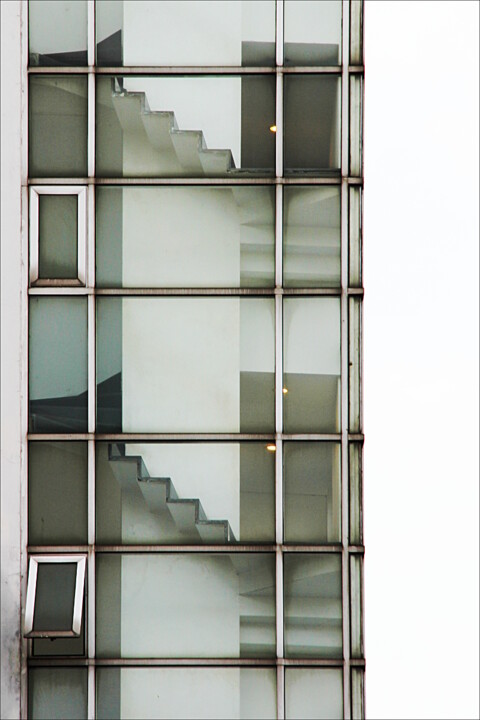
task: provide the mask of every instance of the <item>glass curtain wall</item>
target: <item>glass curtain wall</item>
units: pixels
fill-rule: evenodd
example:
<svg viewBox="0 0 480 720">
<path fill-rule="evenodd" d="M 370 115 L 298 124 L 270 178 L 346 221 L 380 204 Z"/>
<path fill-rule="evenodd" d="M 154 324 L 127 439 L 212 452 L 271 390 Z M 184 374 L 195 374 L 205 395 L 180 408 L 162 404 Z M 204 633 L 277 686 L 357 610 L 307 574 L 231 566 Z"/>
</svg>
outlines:
<svg viewBox="0 0 480 720">
<path fill-rule="evenodd" d="M 362 327 L 362 119 L 363 88 L 362 1 L 358 0 L 195 0 L 30 0 L 28 89 L 29 245 L 29 373 L 28 552 L 39 561 L 39 583 L 49 570 L 48 630 L 27 640 L 28 718 L 364 718 L 361 335 Z M 87 558 L 83 598 L 62 578 L 69 556 Z M 81 631 L 58 634 L 56 624 L 70 628 L 69 609 L 74 592 L 81 607 Z"/>
</svg>

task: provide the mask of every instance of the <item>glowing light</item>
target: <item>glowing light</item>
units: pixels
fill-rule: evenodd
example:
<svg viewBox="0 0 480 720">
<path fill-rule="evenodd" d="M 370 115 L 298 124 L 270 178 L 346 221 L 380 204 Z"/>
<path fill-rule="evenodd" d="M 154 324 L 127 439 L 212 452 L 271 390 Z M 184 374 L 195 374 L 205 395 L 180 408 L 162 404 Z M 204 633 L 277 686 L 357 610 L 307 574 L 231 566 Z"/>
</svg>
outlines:
<svg viewBox="0 0 480 720">
<path fill-rule="evenodd" d="M 288 392 L 288 389 L 285 387 L 283 387 L 282 391 L 285 396 Z"/>
<path fill-rule="evenodd" d="M 274 444 L 268 444 L 266 447 L 266 449 L 270 452 L 275 452 L 276 450 L 276 445 Z"/>
<path fill-rule="evenodd" d="M 275 125 L 271 125 L 270 128 L 269 128 L 272 133 L 276 133 L 277 129 L 277 126 Z"/>
</svg>

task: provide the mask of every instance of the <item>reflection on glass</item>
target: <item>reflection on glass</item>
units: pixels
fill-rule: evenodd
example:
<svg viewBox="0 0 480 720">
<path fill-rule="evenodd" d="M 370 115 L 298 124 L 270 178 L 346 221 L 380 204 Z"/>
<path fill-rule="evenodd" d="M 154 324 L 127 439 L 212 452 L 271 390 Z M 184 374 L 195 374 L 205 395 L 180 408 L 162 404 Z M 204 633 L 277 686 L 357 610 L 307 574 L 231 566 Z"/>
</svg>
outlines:
<svg viewBox="0 0 480 720">
<path fill-rule="evenodd" d="M 257 0 L 253 3 L 249 0 L 194 0 L 163 0 L 159 3 L 148 0 L 122 0 L 115 2 L 107 0 L 96 0 L 96 24 L 97 64 L 107 66 L 258 66 L 275 64 L 275 0 Z"/>
<path fill-rule="evenodd" d="M 51 720 L 76 720 L 87 717 L 87 668 L 82 668 L 50 667 L 46 668 L 31 668 L 29 672 L 28 693 L 28 717 L 34 720 L 46 719 Z"/>
<path fill-rule="evenodd" d="M 284 31 L 285 35 L 284 50 L 284 65 L 309 66 L 320 66 L 337 65 L 341 64 L 342 12 L 342 0 L 323 0 L 319 2 L 313 2 L 309 0 L 285 0 L 284 9 Z"/>
<path fill-rule="evenodd" d="M 338 175 L 340 167 L 341 82 L 339 76 L 329 75 L 295 75 L 286 76 L 284 80 L 284 117 L 285 127 L 284 150 L 284 166 L 285 174 Z"/>
<path fill-rule="evenodd" d="M 29 444 L 29 454 L 28 511 L 29 519 L 28 536 L 30 545 L 71 545 L 87 543 L 87 444 L 83 442 L 34 442 Z"/>
<path fill-rule="evenodd" d="M 350 485 L 349 506 L 350 517 L 349 534 L 349 542 L 353 545 L 359 545 L 363 544 L 363 481 L 362 458 L 362 445 L 359 443 L 349 443 L 349 481 Z"/>
<path fill-rule="evenodd" d="M 78 222 L 77 218 L 78 208 L 78 195 L 51 195 L 39 194 L 39 279 L 76 279 L 78 274 Z"/>
<path fill-rule="evenodd" d="M 274 455 L 266 450 L 265 443 L 142 443 L 97 443 L 96 493 L 97 542 L 104 544 L 171 544 L 220 544 L 240 542 L 274 542 Z"/>
<path fill-rule="evenodd" d="M 251 287 L 274 286 L 274 220 L 275 212 L 274 187 L 257 186 L 187 187 L 98 187 L 96 197 L 97 285 L 104 287 Z"/>
<path fill-rule="evenodd" d="M 97 555 L 96 576 L 96 647 L 99 657 L 143 657 L 200 658 L 273 657 L 275 650 L 275 554 L 233 553 L 130 554 Z"/>
<path fill-rule="evenodd" d="M 30 297 L 29 368 L 29 401 L 30 415 L 29 426 L 31 432 L 82 432 L 87 430 L 87 298 Z"/>
<path fill-rule="evenodd" d="M 341 503 L 340 480 L 340 447 L 339 443 L 307 442 L 285 442 L 284 447 L 285 532 L 286 543 L 328 544 L 341 542 Z"/>
<path fill-rule="evenodd" d="M 51 75 L 46 76 L 37 75 L 29 77 L 29 173 L 31 177 L 78 177 L 87 175 L 87 77 L 68 75 L 59 76 Z"/>
<path fill-rule="evenodd" d="M 350 558 L 350 624 L 351 656 L 354 658 L 363 658 L 363 643 L 362 620 L 363 612 L 362 601 L 363 579 L 363 556 L 351 553 Z"/>
<path fill-rule="evenodd" d="M 337 658 L 342 657 L 342 607 L 341 558 L 340 554 L 314 554 L 288 553 L 284 556 L 284 612 L 285 634 L 285 657 L 304 657 Z"/>
<path fill-rule="evenodd" d="M 284 206 L 283 221 L 284 225 L 283 272 L 284 287 L 335 287 L 340 285 L 340 187 L 306 187 L 284 186 Z"/>
<path fill-rule="evenodd" d="M 343 716 L 343 680 L 341 668 L 285 668 L 285 686 L 286 720 L 340 720 Z"/>
<path fill-rule="evenodd" d="M 221 667 L 176 667 L 108 668 L 102 667 L 97 669 L 97 719 L 102 720 L 113 718 L 120 720 L 135 718 L 151 718 L 157 720 L 273 720 L 276 716 L 276 673 L 274 668 Z"/>
<path fill-rule="evenodd" d="M 275 75 L 249 75 L 244 76 L 121 77 L 97 76 L 96 151 L 96 168 L 98 176 L 111 177 L 235 177 L 251 174 L 272 176 L 275 162 L 275 134 L 269 129 L 275 122 Z"/>
<path fill-rule="evenodd" d="M 36 66 L 87 66 L 87 0 L 29 0 L 29 64 Z"/>
<path fill-rule="evenodd" d="M 98 431 L 151 432 L 227 432 L 274 431 L 274 302 L 270 299 L 223 297 L 127 298 L 100 298 L 97 302 L 97 427 Z"/>
<path fill-rule="evenodd" d="M 350 297 L 349 300 L 349 430 L 352 432 L 361 432 L 362 424 L 361 401 L 362 380 L 361 375 L 361 346 L 362 302 L 360 298 Z"/>
<path fill-rule="evenodd" d="M 339 431 L 340 415 L 340 302 L 338 298 L 288 298 L 284 302 L 284 387 L 287 391 L 284 395 L 284 425 L 286 432 L 335 432 Z"/>
<path fill-rule="evenodd" d="M 77 563 L 38 563 L 33 626 L 33 631 L 65 631 L 72 630 L 73 614 L 73 607 L 75 591 L 77 567 Z"/>
<path fill-rule="evenodd" d="M 353 667 L 351 670 L 351 707 L 352 711 L 351 716 L 352 720 L 361 720 L 365 717 L 364 708 L 364 669 L 359 667 Z"/>
</svg>

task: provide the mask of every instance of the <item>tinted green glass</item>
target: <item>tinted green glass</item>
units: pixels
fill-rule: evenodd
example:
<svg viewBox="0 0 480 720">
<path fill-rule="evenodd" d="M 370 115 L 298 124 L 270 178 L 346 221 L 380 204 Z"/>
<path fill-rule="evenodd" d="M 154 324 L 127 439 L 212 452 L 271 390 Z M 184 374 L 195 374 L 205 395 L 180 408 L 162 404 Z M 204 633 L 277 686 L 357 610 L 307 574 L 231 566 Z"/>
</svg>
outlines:
<svg viewBox="0 0 480 720">
<path fill-rule="evenodd" d="M 29 672 L 28 695 L 28 717 L 34 720 L 76 720 L 87 717 L 87 676 L 88 672 L 86 668 L 48 667 L 50 668 L 31 668 Z"/>
<path fill-rule="evenodd" d="M 49 195 L 39 194 L 39 279 L 76 279 L 78 275 L 78 195 Z"/>
<path fill-rule="evenodd" d="M 87 0 L 29 0 L 29 64 L 36 66 L 87 66 Z"/>
<path fill-rule="evenodd" d="M 285 686 L 286 720 L 340 720 L 344 717 L 343 712 L 343 680 L 341 668 L 285 668 Z"/>
</svg>

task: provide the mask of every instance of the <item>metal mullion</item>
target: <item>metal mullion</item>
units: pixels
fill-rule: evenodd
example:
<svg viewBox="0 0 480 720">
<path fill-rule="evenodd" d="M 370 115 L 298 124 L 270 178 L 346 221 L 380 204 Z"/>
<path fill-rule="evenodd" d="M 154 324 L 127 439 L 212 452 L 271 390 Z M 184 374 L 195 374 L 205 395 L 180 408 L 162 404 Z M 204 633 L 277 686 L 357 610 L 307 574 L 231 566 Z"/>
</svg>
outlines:
<svg viewBox="0 0 480 720">
<path fill-rule="evenodd" d="M 100 441 L 147 442 L 172 442 L 176 443 L 189 442 L 255 442 L 272 441 L 276 439 L 277 435 L 273 433 L 239 433 L 235 434 L 221 433 L 96 433 L 37 433 L 33 432 L 26 434 L 28 441 L 69 441 L 74 440 L 78 441 L 93 440 Z M 280 440 L 299 441 L 310 440 L 324 442 L 339 442 L 343 438 L 340 433 L 325 434 L 313 433 L 278 433 Z M 363 442 L 364 438 L 363 433 L 349 433 L 348 438 L 351 442 Z"/>
<path fill-rule="evenodd" d="M 270 66 L 109 66 L 95 67 L 90 66 L 33 66 L 28 68 L 28 75 L 35 75 L 41 74 L 68 75 L 74 74 L 78 75 L 92 73 L 96 75 L 103 75 L 124 76 L 128 75 L 157 77 L 166 76 L 202 76 L 207 75 L 211 76 L 226 75 L 234 76 L 241 75 L 270 75 L 275 74 L 277 68 Z M 316 66 L 311 65 L 307 66 L 291 66 L 285 67 L 285 73 L 292 74 L 316 74 L 321 75 L 340 74 L 342 69 L 341 65 L 320 65 Z M 352 73 L 359 74 L 364 72 L 364 65 L 353 65 L 349 68 Z M 276 66 L 283 66 L 280 62 Z M 277 0 L 278 4 L 283 0 Z"/>
<path fill-rule="evenodd" d="M 274 658 L 144 658 L 103 658 L 91 659 L 75 657 L 31 657 L 29 661 L 29 667 L 50 667 L 54 666 L 71 667 L 190 667 L 267 667 L 275 667 L 279 669 L 283 667 L 315 667 L 338 668 L 344 665 L 343 660 L 318 658 L 299 658 L 285 659 L 279 662 Z M 365 668 L 365 659 L 352 659 L 351 666 L 359 668 Z"/>
<path fill-rule="evenodd" d="M 95 0 L 88 0 L 87 3 L 87 63 L 89 68 L 95 65 Z"/>
<path fill-rule="evenodd" d="M 95 545 L 95 553 L 116 553 L 143 554 L 148 552 L 161 553 L 176 553 L 180 552 L 203 553 L 219 552 L 224 553 L 252 553 L 263 552 L 272 553 L 279 549 L 284 553 L 329 554 L 342 554 L 342 548 L 341 544 L 329 545 L 294 545 L 276 544 L 272 543 L 268 544 L 255 545 L 227 544 L 204 545 L 142 544 L 135 545 L 127 544 Z M 80 553 L 88 553 L 90 545 L 60 545 L 50 546 L 32 545 L 27 547 L 31 555 L 39 554 Z M 363 545 L 352 545 L 348 547 L 351 554 L 363 555 L 365 550 Z"/>
<path fill-rule="evenodd" d="M 223 185 L 231 186 L 252 185 L 263 185 L 268 186 L 277 184 L 288 185 L 340 185 L 342 181 L 339 173 L 328 177 L 322 177 L 310 175 L 305 175 L 301 177 L 280 177 L 268 176 L 258 177 L 254 176 L 248 177 L 200 177 L 196 178 L 184 177 L 149 177 L 141 176 L 116 178 L 110 177 L 42 178 L 34 177 L 30 178 L 25 182 L 29 185 L 54 185 L 58 184 L 69 185 L 100 185 L 171 186 L 197 186 L 206 185 L 210 186 Z M 363 185 L 363 177 L 350 177 L 348 183 L 354 185 Z"/>
</svg>

